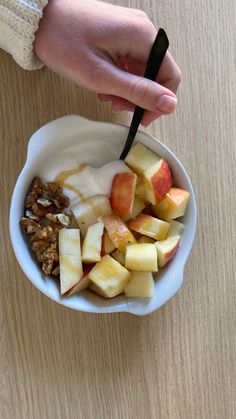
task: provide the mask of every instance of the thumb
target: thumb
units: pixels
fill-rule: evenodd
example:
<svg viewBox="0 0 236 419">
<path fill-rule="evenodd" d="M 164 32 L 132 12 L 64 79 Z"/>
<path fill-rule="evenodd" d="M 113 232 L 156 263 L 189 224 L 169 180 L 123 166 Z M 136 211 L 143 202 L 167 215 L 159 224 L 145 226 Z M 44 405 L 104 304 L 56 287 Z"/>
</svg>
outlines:
<svg viewBox="0 0 236 419">
<path fill-rule="evenodd" d="M 174 111 L 177 103 L 177 99 L 174 93 L 170 90 L 159 84 L 158 83 L 124 71 L 118 68 L 110 62 L 106 62 L 104 72 L 103 70 L 104 78 L 103 83 L 101 83 L 99 91 L 100 93 L 111 94 L 124 99 L 147 110 L 157 113 L 167 114 Z M 101 91 L 101 85 L 103 88 Z"/>
</svg>

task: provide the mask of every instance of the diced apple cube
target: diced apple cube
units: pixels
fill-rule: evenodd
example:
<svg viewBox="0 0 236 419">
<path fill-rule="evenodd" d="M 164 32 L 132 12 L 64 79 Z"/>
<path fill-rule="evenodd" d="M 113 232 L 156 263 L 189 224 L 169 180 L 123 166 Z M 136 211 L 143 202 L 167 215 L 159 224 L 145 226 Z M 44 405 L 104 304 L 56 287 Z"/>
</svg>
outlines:
<svg viewBox="0 0 236 419">
<path fill-rule="evenodd" d="M 134 201 L 135 191 L 137 179 L 137 174 L 130 172 L 116 174 L 113 180 L 111 194 L 111 204 L 114 214 L 121 216 L 130 216 L 132 213 Z"/>
<path fill-rule="evenodd" d="M 139 244 L 133 244 L 127 247 L 125 265 L 126 268 L 132 271 L 156 272 L 158 270 L 157 259 L 157 250 L 155 244 L 150 244 L 143 243 Z"/>
<path fill-rule="evenodd" d="M 108 234 L 107 230 L 104 230 L 102 238 L 102 245 L 101 256 L 104 256 L 106 254 L 111 254 L 116 248 L 116 247 L 111 240 Z"/>
<path fill-rule="evenodd" d="M 123 216 L 122 218 L 125 222 L 131 219 L 133 219 L 139 214 L 140 214 L 145 207 L 145 202 L 137 196 L 135 196 L 133 206 L 132 212 L 130 216 Z"/>
<path fill-rule="evenodd" d="M 131 244 L 136 243 L 136 239 L 135 238 L 124 222 L 119 216 L 113 215 L 112 216 L 104 217 L 102 219 L 104 223 L 106 229 L 111 240 L 114 244 L 121 252 L 125 252 L 127 246 Z"/>
<path fill-rule="evenodd" d="M 83 242 L 82 249 L 82 262 L 85 263 L 90 263 L 97 262 L 101 260 L 101 255 L 102 237 L 104 228 L 104 224 L 101 222 L 96 223 L 96 224 L 89 226 L 85 237 Z"/>
<path fill-rule="evenodd" d="M 109 199 L 106 195 L 97 195 L 86 199 L 82 202 L 76 205 L 71 207 L 71 209 L 75 217 L 77 223 L 80 229 L 83 236 L 85 236 L 89 226 L 96 223 L 97 219 L 102 216 L 107 216 L 112 214 L 112 211 Z"/>
<path fill-rule="evenodd" d="M 125 266 L 125 254 L 123 253 L 118 249 L 117 249 L 113 252 L 112 252 L 111 256 L 116 260 L 123 266 Z"/>
<path fill-rule="evenodd" d="M 179 222 L 174 220 L 170 220 L 169 222 L 170 226 L 168 233 L 167 238 L 172 236 L 181 235 L 183 232 L 185 227 L 184 224 L 183 224 Z"/>
<path fill-rule="evenodd" d="M 130 229 L 135 231 L 143 235 L 145 235 L 152 238 L 156 240 L 163 240 L 166 238 L 169 228 L 169 223 L 151 216 L 146 214 L 140 214 L 133 220 L 129 221 L 128 226 Z"/>
<path fill-rule="evenodd" d="M 156 246 L 158 255 L 158 263 L 159 267 L 162 267 L 166 265 L 168 261 L 172 259 L 176 252 L 179 244 L 180 238 L 179 234 L 178 236 L 172 236 L 163 241 L 156 242 Z"/>
<path fill-rule="evenodd" d="M 144 235 L 143 235 L 138 239 L 138 243 L 155 243 L 155 239 L 152 238 Z"/>
<path fill-rule="evenodd" d="M 152 273 L 148 272 L 131 272 L 130 281 L 127 286 L 126 286 L 124 291 L 126 296 L 132 298 L 149 298 L 153 296 L 154 290 L 154 282 Z"/>
<path fill-rule="evenodd" d="M 83 291 L 88 288 L 91 282 L 91 281 L 88 276 L 89 273 L 92 268 L 93 268 L 94 264 L 92 264 L 84 267 L 84 272 L 82 277 L 80 281 L 66 293 L 66 296 L 70 297 L 71 296 L 79 293 Z"/>
<path fill-rule="evenodd" d="M 96 294 L 104 299 L 107 299 L 108 298 L 105 292 L 96 284 L 90 280 L 89 289 L 90 290 Z"/>
<path fill-rule="evenodd" d="M 61 229 L 59 232 L 59 252 L 60 274 L 60 284 L 61 294 L 65 293 L 80 281 L 83 275 L 83 270 L 81 258 L 80 233 L 79 229 Z"/>
<path fill-rule="evenodd" d="M 148 201 L 153 204 L 156 204 L 163 200 L 167 193 L 170 189 L 172 185 L 172 176 L 170 168 L 168 164 L 164 159 L 160 159 L 158 162 L 147 168 L 144 172 L 144 183 L 146 191 L 146 196 Z"/>
<path fill-rule="evenodd" d="M 118 262 L 109 255 L 105 255 L 94 267 L 89 273 L 89 277 L 99 291 L 106 297 L 111 298 L 120 294 L 123 292 L 130 279 L 130 272 Z"/>
<path fill-rule="evenodd" d="M 188 191 L 178 188 L 172 187 L 165 197 L 159 204 L 153 205 L 153 210 L 156 216 L 162 219 L 167 221 L 178 218 L 184 215 L 185 213 L 189 198 L 190 195 Z"/>
<path fill-rule="evenodd" d="M 157 162 L 160 158 L 159 156 L 158 156 L 152 151 L 142 144 L 140 143 L 136 143 L 131 149 L 127 155 L 126 159 L 125 157 L 125 162 L 133 171 L 139 175 L 142 175 L 144 171 L 145 170 L 150 166 Z"/>
</svg>

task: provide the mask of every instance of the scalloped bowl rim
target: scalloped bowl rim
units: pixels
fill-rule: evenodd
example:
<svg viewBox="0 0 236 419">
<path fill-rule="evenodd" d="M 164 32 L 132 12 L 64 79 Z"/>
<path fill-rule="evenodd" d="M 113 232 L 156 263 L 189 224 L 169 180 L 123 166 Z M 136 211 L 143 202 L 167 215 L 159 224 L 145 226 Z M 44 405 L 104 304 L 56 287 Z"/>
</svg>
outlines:
<svg viewBox="0 0 236 419">
<path fill-rule="evenodd" d="M 80 311 L 95 313 L 127 312 L 133 314 L 142 315 L 151 313 L 167 302 L 182 286 L 184 267 L 192 247 L 196 231 L 197 210 L 194 192 L 189 176 L 181 163 L 170 149 L 154 137 L 138 130 L 136 141 L 141 141 L 163 157 L 169 162 L 175 178 L 190 192 L 190 200 L 188 205 L 186 219 L 187 226 L 181 239 L 181 244 L 175 257 L 162 271 L 161 278 L 156 281 L 154 295 L 151 299 L 128 299 L 123 296 L 117 297 L 108 301 L 95 296 L 90 296 L 91 292 L 84 292 L 78 297 L 60 297 L 54 282 L 49 283 L 44 279 L 39 277 L 40 268 L 35 263 L 19 225 L 19 219 L 22 215 L 23 201 L 32 179 L 32 174 L 38 163 L 55 150 L 63 149 L 73 143 L 79 146 L 78 136 L 82 135 L 87 136 L 86 131 L 93 131 L 98 135 L 109 135 L 109 142 L 105 145 L 113 144 L 115 151 L 120 153 L 127 135 L 128 128 L 120 124 L 94 121 L 77 115 L 68 115 L 52 121 L 37 130 L 31 137 L 29 141 L 26 162 L 17 180 L 12 197 L 10 211 L 10 235 L 13 248 L 16 258 L 27 278 L 45 295 L 64 306 Z M 110 154 L 115 152 L 109 149 Z"/>
</svg>

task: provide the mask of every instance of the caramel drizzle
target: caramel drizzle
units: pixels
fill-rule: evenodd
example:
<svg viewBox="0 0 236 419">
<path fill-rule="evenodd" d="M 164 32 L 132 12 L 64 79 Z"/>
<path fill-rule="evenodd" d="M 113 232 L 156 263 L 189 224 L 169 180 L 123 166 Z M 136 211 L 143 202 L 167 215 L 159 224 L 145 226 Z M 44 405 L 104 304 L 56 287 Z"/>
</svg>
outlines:
<svg viewBox="0 0 236 419">
<path fill-rule="evenodd" d="M 75 186 L 70 184 L 71 183 L 66 182 L 66 179 L 71 176 L 75 174 L 77 174 L 84 170 L 87 166 L 86 164 L 81 164 L 79 167 L 72 169 L 60 172 L 56 177 L 54 181 L 60 185 L 60 186 L 68 189 L 74 192 L 81 200 L 83 202 L 89 205 L 92 209 L 95 215 L 100 216 L 100 211 L 98 210 L 100 209 L 95 206 L 90 198 L 86 198 L 84 194 Z"/>
</svg>

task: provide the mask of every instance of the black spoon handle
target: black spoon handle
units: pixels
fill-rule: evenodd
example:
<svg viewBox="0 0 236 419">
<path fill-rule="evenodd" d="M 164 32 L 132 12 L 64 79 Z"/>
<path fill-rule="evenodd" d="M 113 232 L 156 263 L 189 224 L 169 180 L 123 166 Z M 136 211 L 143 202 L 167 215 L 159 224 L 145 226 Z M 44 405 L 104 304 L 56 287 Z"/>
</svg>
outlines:
<svg viewBox="0 0 236 419">
<path fill-rule="evenodd" d="M 152 47 L 147 64 L 146 70 L 143 78 L 151 79 L 149 80 L 155 81 L 160 68 L 168 48 L 169 42 L 165 31 L 161 28 L 158 32 Z M 128 153 L 132 145 L 144 112 L 144 109 L 136 105 L 130 127 L 126 141 L 124 147 L 120 156 L 120 160 L 124 160 Z"/>
</svg>

